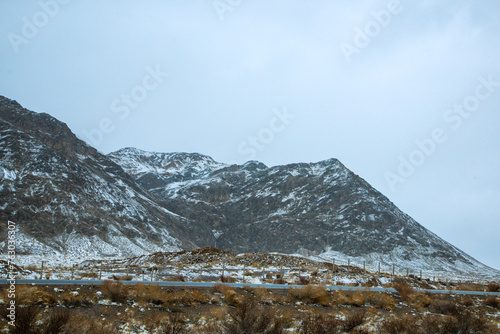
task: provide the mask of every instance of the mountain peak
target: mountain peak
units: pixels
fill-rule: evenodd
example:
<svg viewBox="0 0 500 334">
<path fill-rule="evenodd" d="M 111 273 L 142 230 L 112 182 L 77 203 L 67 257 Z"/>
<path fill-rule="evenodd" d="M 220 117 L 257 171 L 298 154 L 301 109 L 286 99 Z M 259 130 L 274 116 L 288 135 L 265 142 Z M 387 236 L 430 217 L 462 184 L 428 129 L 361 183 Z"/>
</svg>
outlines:
<svg viewBox="0 0 500 334">
<path fill-rule="evenodd" d="M 75 136 L 66 124 L 58 120 L 52 116 L 46 113 L 38 113 L 25 109 L 16 101 L 3 97 L 0 100 L 0 120 L 8 123 L 13 127 L 35 138 L 50 148 L 63 155 L 73 157 L 77 154 L 90 155 L 96 155 L 97 151 Z"/>
<path fill-rule="evenodd" d="M 138 254 L 163 249 L 201 247 L 215 244 L 217 234 L 217 246 L 236 252 L 269 252 L 338 255 L 369 261 L 374 259 L 388 265 L 473 274 L 494 272 L 429 231 L 399 209 L 383 195 L 334 158 L 314 163 L 300 163 L 271 167 L 257 161 L 250 161 L 240 166 L 220 163 L 203 154 L 178 152 L 174 153 L 149 152 L 129 147 L 104 156 L 77 138 L 66 125 L 47 114 L 38 114 L 22 108 L 17 102 L 0 97 L 0 159 L 4 173 L 0 190 L 0 219 L 17 221 L 22 233 L 30 240 L 26 245 L 37 245 L 37 249 L 21 249 L 26 252 L 66 252 L 122 255 L 126 253 Z"/>
</svg>

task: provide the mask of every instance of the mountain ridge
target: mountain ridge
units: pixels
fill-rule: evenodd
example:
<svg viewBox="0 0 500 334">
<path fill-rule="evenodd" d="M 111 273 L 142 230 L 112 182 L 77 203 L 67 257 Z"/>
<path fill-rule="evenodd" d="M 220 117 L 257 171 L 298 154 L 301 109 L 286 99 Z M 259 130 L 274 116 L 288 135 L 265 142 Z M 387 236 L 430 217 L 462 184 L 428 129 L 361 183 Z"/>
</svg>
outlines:
<svg viewBox="0 0 500 334">
<path fill-rule="evenodd" d="M 17 102 L 0 96 L 0 166 L 3 172 L 0 185 L 0 220 L 15 220 L 18 224 L 21 253 L 62 255 L 69 254 L 90 257 L 142 255 L 158 251 L 169 251 L 215 245 L 238 253 L 259 251 L 372 260 L 432 270 L 440 269 L 468 274 L 483 271 L 496 276 L 499 272 L 482 264 L 425 228 L 399 209 L 386 197 L 334 158 L 312 163 L 297 163 L 269 167 L 259 161 L 249 161 L 241 165 L 231 165 L 218 162 L 204 154 L 179 152 L 173 153 L 149 152 L 133 148 L 126 148 L 104 155 L 77 138 L 66 125 L 48 114 L 39 114 L 25 109 Z M 0 235 L 5 236 L 5 227 L 1 227 Z M 0 239 L 0 245 L 5 245 L 5 239 Z"/>
<path fill-rule="evenodd" d="M 370 258 L 377 257 L 388 264 L 395 258 L 406 265 L 413 259 L 418 259 L 419 265 L 425 268 L 446 267 L 448 271 L 456 267 L 460 270 L 479 262 L 425 228 L 399 209 L 385 196 L 372 187 L 363 179 L 348 169 L 337 159 L 333 158 L 313 163 L 298 163 L 269 167 L 253 160 L 242 165 L 227 165 L 194 178 L 187 178 L 164 184 L 142 185 L 158 197 L 164 200 L 168 209 L 191 219 L 197 219 L 209 224 L 213 233 L 220 236 L 217 245 L 234 252 L 266 251 L 271 252 L 317 254 L 334 254 L 351 258 L 363 257 Z M 109 154 L 118 164 L 121 159 L 116 151 Z M 141 185 L 141 180 L 133 171 L 124 167 Z M 289 238 L 294 232 L 294 227 L 300 231 L 300 235 Z M 305 193 L 296 193 L 299 188 L 305 188 Z M 278 244 L 273 236 L 281 235 Z M 129 161 L 124 165 L 131 166 L 135 161 Z M 143 175 L 154 172 L 142 171 Z M 336 205 L 336 210 L 329 210 Z"/>
<path fill-rule="evenodd" d="M 4 177 L 1 181 L 0 196 L 0 216 L 2 220 L 13 220 L 18 224 L 19 234 L 23 239 L 19 247 L 20 253 L 87 253 L 94 256 L 115 255 L 133 255 L 168 249 L 172 250 L 196 246 L 196 238 L 206 239 L 207 233 L 195 233 L 205 228 L 166 210 L 156 198 L 137 184 L 121 167 L 77 138 L 66 125 L 47 114 L 39 114 L 24 109 L 15 101 L 3 97 L 0 101 L 0 162 Z"/>
</svg>

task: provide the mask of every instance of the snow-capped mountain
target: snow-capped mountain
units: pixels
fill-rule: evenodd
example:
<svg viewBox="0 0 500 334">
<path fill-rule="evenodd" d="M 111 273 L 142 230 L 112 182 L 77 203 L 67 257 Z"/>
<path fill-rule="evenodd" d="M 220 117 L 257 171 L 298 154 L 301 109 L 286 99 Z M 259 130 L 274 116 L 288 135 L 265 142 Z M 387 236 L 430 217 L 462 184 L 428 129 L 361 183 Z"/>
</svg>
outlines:
<svg viewBox="0 0 500 334">
<path fill-rule="evenodd" d="M 213 239 L 210 230 L 170 212 L 153 196 L 141 187 L 118 165 L 77 138 L 66 125 L 47 114 L 40 114 L 26 110 L 16 102 L 0 96 L 0 221 L 14 221 L 19 231 L 17 235 L 18 253 L 43 254 L 69 253 L 82 256 L 127 255 L 196 247 L 198 243 L 210 243 Z M 6 223 L 0 226 L 1 232 L 6 232 Z"/>
<path fill-rule="evenodd" d="M 254 160 L 238 166 L 219 163 L 207 156 L 193 153 L 156 153 L 127 148 L 105 156 L 76 137 L 65 124 L 46 114 L 39 114 L 22 108 L 17 102 L 0 96 L 0 220 L 16 222 L 18 253 L 51 255 L 78 255 L 82 258 L 109 256 L 135 256 L 158 251 L 169 251 L 216 245 L 220 248 L 235 252 L 266 252 L 296 253 L 328 259 L 349 259 L 355 263 L 364 260 L 434 271 L 441 270 L 465 274 L 482 274 L 499 277 L 499 272 L 480 263 L 426 229 L 400 210 L 384 196 L 335 159 L 312 163 L 302 163 L 270 167 Z M 0 224 L 0 246 L 5 246 L 7 224 Z"/>
<path fill-rule="evenodd" d="M 161 187 L 172 183 L 195 179 L 198 179 L 217 169 L 223 168 L 228 165 L 216 162 L 210 157 L 195 153 L 190 154 L 186 153 L 166 153 L 148 152 L 134 148 L 125 148 L 110 154 L 109 157 L 121 166 L 141 184 L 148 189 Z"/>
<path fill-rule="evenodd" d="M 312 163 L 301 163 L 269 168 L 263 164 L 255 161 L 230 166 L 214 162 L 211 158 L 199 155 L 151 153 L 130 149 L 126 149 L 110 154 L 111 158 L 120 165 L 145 188 L 163 200 L 167 209 L 192 220 L 201 221 L 210 228 L 217 238 L 218 247 L 238 253 L 259 251 L 266 252 L 297 253 L 349 259 L 361 264 L 362 260 L 380 261 L 384 264 L 431 270 L 446 270 L 464 273 L 485 272 L 495 272 L 432 233 L 400 210 L 383 195 L 335 159 Z M 185 169 L 169 169 L 165 172 L 164 166 L 190 166 Z M 153 183 L 148 181 L 156 178 L 163 181 Z"/>
</svg>

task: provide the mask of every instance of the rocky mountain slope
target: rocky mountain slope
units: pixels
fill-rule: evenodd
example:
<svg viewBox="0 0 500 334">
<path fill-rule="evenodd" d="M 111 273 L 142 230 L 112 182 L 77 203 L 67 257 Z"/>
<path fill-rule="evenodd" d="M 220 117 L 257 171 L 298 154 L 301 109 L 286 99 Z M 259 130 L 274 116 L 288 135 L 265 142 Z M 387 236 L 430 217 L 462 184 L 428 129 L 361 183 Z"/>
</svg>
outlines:
<svg viewBox="0 0 500 334">
<path fill-rule="evenodd" d="M 216 245 L 220 248 L 237 253 L 248 252 L 264 252 L 299 253 L 320 259 L 349 259 L 355 263 L 375 261 L 386 265 L 472 274 L 499 275 L 498 271 L 488 268 L 426 229 L 400 210 L 384 196 L 335 159 L 312 163 L 302 163 L 271 167 L 254 161 L 239 165 L 226 165 L 201 154 L 183 153 L 156 153 L 127 148 L 105 156 L 78 139 L 65 124 L 46 114 L 40 114 L 24 109 L 15 101 L 0 96 L 0 220 L 16 222 L 18 252 L 48 256 L 77 255 L 83 258 L 109 256 L 130 256 Z M 7 224 L 0 224 L 0 246 L 5 246 Z"/>
<path fill-rule="evenodd" d="M 312 163 L 301 163 L 269 168 L 261 163 L 252 161 L 240 166 L 219 164 L 208 157 L 197 154 L 171 154 L 146 152 L 136 149 L 128 148 L 109 154 L 110 158 L 123 167 L 138 183 L 163 200 L 167 209 L 190 219 L 200 221 L 209 226 L 217 240 L 217 246 L 237 253 L 246 252 L 275 252 L 317 255 L 324 258 L 351 259 L 355 262 L 370 261 L 380 261 L 384 264 L 431 270 L 438 269 L 471 273 L 476 271 L 491 272 L 491 268 L 486 267 L 426 229 L 400 210 L 383 195 L 335 159 Z"/>
<path fill-rule="evenodd" d="M 40 114 L 26 110 L 14 101 L 0 96 L 0 221 L 10 220 L 15 222 L 19 231 L 17 235 L 18 252 L 34 254 L 75 254 L 84 257 L 109 255 L 118 256 L 195 247 L 198 242 L 202 244 L 212 242 L 213 238 L 206 227 L 167 211 L 156 198 L 137 184 L 121 167 L 77 138 L 66 125 L 47 114 Z M 0 226 L 1 235 L 5 238 L 6 224 Z"/>
</svg>

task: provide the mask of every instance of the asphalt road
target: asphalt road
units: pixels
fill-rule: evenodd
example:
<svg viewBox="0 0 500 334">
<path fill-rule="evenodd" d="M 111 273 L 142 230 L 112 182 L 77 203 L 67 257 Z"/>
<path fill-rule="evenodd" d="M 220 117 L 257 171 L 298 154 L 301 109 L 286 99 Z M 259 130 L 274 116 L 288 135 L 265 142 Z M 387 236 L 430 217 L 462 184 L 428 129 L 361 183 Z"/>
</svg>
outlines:
<svg viewBox="0 0 500 334">
<path fill-rule="evenodd" d="M 15 280 L 15 284 L 48 285 L 101 285 L 105 280 L 56 280 L 22 279 L 20 280 Z M 138 283 L 149 284 L 154 284 L 167 287 L 181 287 L 204 288 L 211 288 L 220 283 L 212 282 L 185 282 L 147 281 L 120 281 L 122 284 L 131 285 Z M 280 289 L 299 288 L 304 286 L 298 285 L 264 284 L 236 283 L 224 283 L 224 284 L 234 288 L 245 288 L 243 287 L 254 288 Z M 450 294 L 469 295 L 487 295 L 500 296 L 500 292 L 465 291 L 451 290 L 415 289 L 416 291 L 434 293 Z M 395 288 L 369 287 L 332 286 L 325 286 L 326 289 L 333 290 L 357 290 L 364 291 L 387 292 L 396 292 Z M 0 285 L 12 284 L 8 279 L 0 279 Z"/>
</svg>

